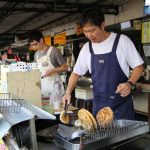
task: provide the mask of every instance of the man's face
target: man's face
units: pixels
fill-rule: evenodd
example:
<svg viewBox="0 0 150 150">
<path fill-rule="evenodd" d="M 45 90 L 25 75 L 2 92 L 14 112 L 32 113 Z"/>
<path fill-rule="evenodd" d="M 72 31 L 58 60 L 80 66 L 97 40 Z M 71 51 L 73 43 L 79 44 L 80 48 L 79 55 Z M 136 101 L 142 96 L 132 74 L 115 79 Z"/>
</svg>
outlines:
<svg viewBox="0 0 150 150">
<path fill-rule="evenodd" d="M 30 42 L 30 49 L 37 51 L 35 50 L 41 50 L 42 48 L 42 42 L 40 41 L 32 40 L 34 41 Z"/>
<path fill-rule="evenodd" d="M 86 24 L 85 26 L 84 24 L 83 30 L 85 35 L 90 41 L 94 43 L 98 43 L 101 42 L 102 36 L 104 34 L 102 34 L 104 30 L 103 26 L 101 25 L 102 26 L 97 26 L 90 24 Z"/>
</svg>

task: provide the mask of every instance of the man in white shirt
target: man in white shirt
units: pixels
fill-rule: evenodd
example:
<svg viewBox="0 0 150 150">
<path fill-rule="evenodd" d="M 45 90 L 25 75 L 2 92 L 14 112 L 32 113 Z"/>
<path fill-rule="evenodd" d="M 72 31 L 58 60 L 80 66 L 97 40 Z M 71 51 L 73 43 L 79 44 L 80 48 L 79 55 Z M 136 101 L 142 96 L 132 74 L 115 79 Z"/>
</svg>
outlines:
<svg viewBox="0 0 150 150">
<path fill-rule="evenodd" d="M 132 98 L 131 93 L 131 89 L 132 87 L 140 77 L 143 71 L 143 61 L 137 51 L 133 43 L 127 36 L 108 32 L 105 30 L 104 15 L 97 9 L 88 9 L 82 14 L 81 21 L 81 25 L 83 29 L 85 35 L 90 41 L 86 43 L 81 50 L 75 66 L 69 80 L 68 86 L 65 94 L 62 100 L 68 100 L 68 104 L 70 101 L 71 93 L 80 77 L 85 74 L 88 70 L 91 74 L 93 86 L 94 99 L 93 100 L 93 114 L 96 115 L 99 110 L 104 107 L 110 107 L 113 111 L 116 119 L 134 119 L 134 111 Z M 129 78 L 129 66 L 133 69 L 131 76 Z"/>
</svg>

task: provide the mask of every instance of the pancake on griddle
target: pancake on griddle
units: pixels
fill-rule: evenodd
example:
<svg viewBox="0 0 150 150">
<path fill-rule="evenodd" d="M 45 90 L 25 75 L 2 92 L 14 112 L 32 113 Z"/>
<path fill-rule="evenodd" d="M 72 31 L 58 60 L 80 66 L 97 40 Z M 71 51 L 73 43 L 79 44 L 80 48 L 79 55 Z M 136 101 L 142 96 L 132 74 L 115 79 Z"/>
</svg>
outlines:
<svg viewBox="0 0 150 150">
<path fill-rule="evenodd" d="M 112 109 L 109 107 L 105 107 L 100 110 L 99 111 L 96 116 L 96 120 L 97 120 L 99 126 L 104 126 L 105 127 L 111 124 L 113 120 L 113 116 L 114 117 Z"/>
</svg>

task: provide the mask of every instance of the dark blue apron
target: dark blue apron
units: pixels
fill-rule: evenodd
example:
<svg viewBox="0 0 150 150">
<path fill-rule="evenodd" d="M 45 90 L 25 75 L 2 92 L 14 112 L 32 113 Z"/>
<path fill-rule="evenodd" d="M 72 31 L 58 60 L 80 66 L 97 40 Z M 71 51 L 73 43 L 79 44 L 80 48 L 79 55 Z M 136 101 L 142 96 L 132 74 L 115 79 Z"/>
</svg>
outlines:
<svg viewBox="0 0 150 150">
<path fill-rule="evenodd" d="M 94 53 L 91 42 L 89 42 L 89 46 L 91 55 L 91 73 L 93 85 L 94 100 L 93 101 L 93 115 L 96 115 L 99 110 L 104 107 L 109 107 L 113 110 L 115 118 L 118 119 L 126 119 L 133 120 L 134 118 L 134 111 L 132 98 L 131 94 L 125 97 L 121 97 L 120 94 L 116 94 L 115 92 L 117 88 L 118 85 L 127 81 L 128 79 L 122 70 L 118 62 L 116 54 L 116 51 L 120 36 L 120 34 L 117 34 L 117 35 L 114 42 L 112 50 L 110 53 L 102 54 L 94 54 Z"/>
</svg>

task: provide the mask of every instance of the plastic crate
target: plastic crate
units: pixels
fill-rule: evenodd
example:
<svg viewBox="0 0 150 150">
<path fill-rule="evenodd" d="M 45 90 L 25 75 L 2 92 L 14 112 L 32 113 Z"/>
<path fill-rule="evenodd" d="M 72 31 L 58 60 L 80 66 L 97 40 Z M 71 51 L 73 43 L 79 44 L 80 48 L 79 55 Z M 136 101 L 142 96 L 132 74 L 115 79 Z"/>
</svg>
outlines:
<svg viewBox="0 0 150 150">
<path fill-rule="evenodd" d="M 18 62 L 14 64 L 12 64 L 11 63 L 10 68 L 12 72 L 17 71 L 27 71 L 35 69 L 39 69 L 38 64 L 36 63 L 28 63 L 22 62 Z"/>
</svg>

